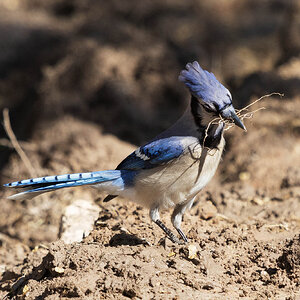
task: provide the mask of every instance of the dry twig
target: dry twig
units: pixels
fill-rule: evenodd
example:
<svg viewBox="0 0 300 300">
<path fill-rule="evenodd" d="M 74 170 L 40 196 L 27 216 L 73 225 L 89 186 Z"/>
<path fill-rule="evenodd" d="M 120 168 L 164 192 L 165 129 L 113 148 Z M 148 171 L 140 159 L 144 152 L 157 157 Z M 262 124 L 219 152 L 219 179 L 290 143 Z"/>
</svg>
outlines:
<svg viewBox="0 0 300 300">
<path fill-rule="evenodd" d="M 265 109 L 265 107 L 261 107 L 253 111 L 243 113 L 241 112 L 248 111 L 249 107 L 253 106 L 253 105 L 262 100 L 265 98 L 270 97 L 276 95 L 282 97 L 285 95 L 277 92 L 273 92 L 271 93 L 263 96 L 252 102 L 248 105 L 241 109 L 236 111 L 237 116 L 242 120 L 252 118 L 255 113 L 261 110 Z M 234 126 L 234 124 L 232 120 L 227 120 L 223 119 L 220 115 L 216 118 L 209 122 L 209 123 L 205 131 L 205 135 L 203 141 L 203 147 L 204 149 L 204 144 L 206 139 L 208 135 L 208 131 L 211 125 L 217 125 L 221 123 L 221 122 L 225 123 L 225 129 L 223 130 L 227 131 Z"/>
<path fill-rule="evenodd" d="M 28 151 L 36 151 L 38 148 L 36 144 L 31 143 L 23 141 L 19 141 L 20 146 L 24 149 Z M 0 146 L 1 146 L 9 148 L 15 149 L 10 140 L 6 138 L 0 138 Z"/>
<path fill-rule="evenodd" d="M 37 177 L 37 174 L 30 161 L 25 153 L 22 149 L 12 129 L 9 116 L 9 111 L 6 107 L 3 111 L 3 114 L 4 128 L 9 138 L 11 143 L 23 162 L 29 173 L 32 177 Z"/>
</svg>

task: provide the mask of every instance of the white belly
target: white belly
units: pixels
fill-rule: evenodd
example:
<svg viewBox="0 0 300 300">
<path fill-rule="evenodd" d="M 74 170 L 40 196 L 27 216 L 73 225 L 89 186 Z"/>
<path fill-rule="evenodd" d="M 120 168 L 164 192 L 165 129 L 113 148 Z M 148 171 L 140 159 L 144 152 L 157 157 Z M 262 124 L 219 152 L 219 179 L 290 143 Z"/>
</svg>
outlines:
<svg viewBox="0 0 300 300">
<path fill-rule="evenodd" d="M 147 207 L 151 207 L 155 205 L 162 208 L 166 208 L 171 207 L 177 204 L 187 202 L 193 198 L 211 179 L 215 173 L 221 157 L 225 142 L 223 136 L 217 149 L 208 150 L 206 149 L 202 150 L 202 146 L 194 141 L 187 148 L 183 155 L 179 158 L 173 160 L 162 166 L 143 171 L 135 180 L 135 190 L 127 189 L 125 196 L 137 203 Z"/>
</svg>

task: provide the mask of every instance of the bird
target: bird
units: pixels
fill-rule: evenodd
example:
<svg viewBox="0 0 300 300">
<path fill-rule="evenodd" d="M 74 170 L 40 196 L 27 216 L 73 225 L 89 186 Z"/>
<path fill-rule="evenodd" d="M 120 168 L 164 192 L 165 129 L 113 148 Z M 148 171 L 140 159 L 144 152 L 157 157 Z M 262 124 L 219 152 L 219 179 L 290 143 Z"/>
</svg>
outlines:
<svg viewBox="0 0 300 300">
<path fill-rule="evenodd" d="M 22 180 L 6 184 L 3 186 L 20 190 L 7 198 L 18 200 L 30 199 L 40 194 L 64 188 L 89 185 L 109 195 L 103 201 L 108 202 L 118 196 L 125 198 L 149 209 L 150 219 L 162 229 L 167 237 L 174 243 L 187 243 L 188 239 L 181 228 L 182 219 L 185 211 L 191 208 L 196 196 L 208 183 L 214 175 L 219 164 L 225 144 L 224 133 L 226 119 L 246 131 L 243 123 L 237 115 L 232 103 L 232 96 L 228 89 L 219 82 L 214 74 L 201 68 L 198 62 L 187 63 L 178 77 L 179 81 L 183 83 L 190 93 L 190 102 L 182 116 L 173 125 L 145 144 L 139 147 L 122 161 L 114 170 L 110 170 L 49 176 Z M 160 219 L 160 211 L 172 208 L 171 223 L 178 233 L 176 236 Z M 218 117 L 220 122 L 212 122 Z"/>
</svg>

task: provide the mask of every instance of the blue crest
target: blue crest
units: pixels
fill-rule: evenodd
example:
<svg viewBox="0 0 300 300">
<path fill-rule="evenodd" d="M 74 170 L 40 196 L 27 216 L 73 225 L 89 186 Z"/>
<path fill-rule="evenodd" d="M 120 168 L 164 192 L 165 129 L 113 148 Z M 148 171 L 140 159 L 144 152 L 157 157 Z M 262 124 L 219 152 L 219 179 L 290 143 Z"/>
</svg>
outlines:
<svg viewBox="0 0 300 300">
<path fill-rule="evenodd" d="M 179 80 L 184 83 L 191 93 L 195 97 L 203 100 L 206 104 L 215 106 L 220 109 L 225 106 L 231 104 L 231 95 L 227 88 L 224 87 L 216 78 L 214 74 L 202 69 L 196 60 L 195 62 L 186 64 L 186 70 L 182 70 L 179 76 Z"/>
</svg>

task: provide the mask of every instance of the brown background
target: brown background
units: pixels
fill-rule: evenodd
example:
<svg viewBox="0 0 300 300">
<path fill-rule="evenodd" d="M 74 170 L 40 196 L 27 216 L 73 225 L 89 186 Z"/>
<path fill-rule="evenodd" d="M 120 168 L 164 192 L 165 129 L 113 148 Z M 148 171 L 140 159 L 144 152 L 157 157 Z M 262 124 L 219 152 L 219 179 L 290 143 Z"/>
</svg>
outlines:
<svg viewBox="0 0 300 300">
<path fill-rule="evenodd" d="M 11 192 L 0 189 L 0 298 L 10 292 L 21 299 L 56 299 L 60 297 L 94 299 L 140 299 L 219 299 L 244 297 L 248 299 L 297 299 L 300 282 L 300 242 L 299 163 L 300 19 L 300 2 L 289 0 L 252 1 L 226 0 L 217 1 L 175 0 L 162 1 L 22 0 L 1 0 L 0 5 L 0 111 L 9 107 L 13 130 L 29 158 L 37 175 L 45 175 L 111 169 L 138 145 L 143 143 L 167 127 L 178 118 L 187 105 L 188 93 L 176 78 L 187 62 L 197 60 L 205 68 L 213 72 L 232 92 L 236 107 L 240 108 L 261 96 L 273 92 L 285 93 L 285 98 L 272 97 L 253 107 L 265 106 L 266 110 L 258 112 L 253 119 L 245 121 L 248 133 L 233 128 L 226 133 L 227 147 L 217 175 L 199 197 L 195 206 L 185 216 L 183 229 L 199 251 L 194 259 L 188 259 L 188 247 L 160 243 L 163 233 L 149 222 L 148 211 L 120 199 L 102 205 L 103 196 L 87 188 L 61 191 L 21 203 L 9 201 L 5 198 Z M 102 210 L 95 229 L 81 244 L 64 245 L 58 238 L 60 220 L 65 207 L 77 199 L 97 200 Z M 2 126 L 0 132 L 0 183 L 31 177 L 20 158 L 11 147 Z M 169 225 L 169 213 L 165 212 L 162 219 Z M 26 274 L 25 281 L 17 279 Z"/>
</svg>

